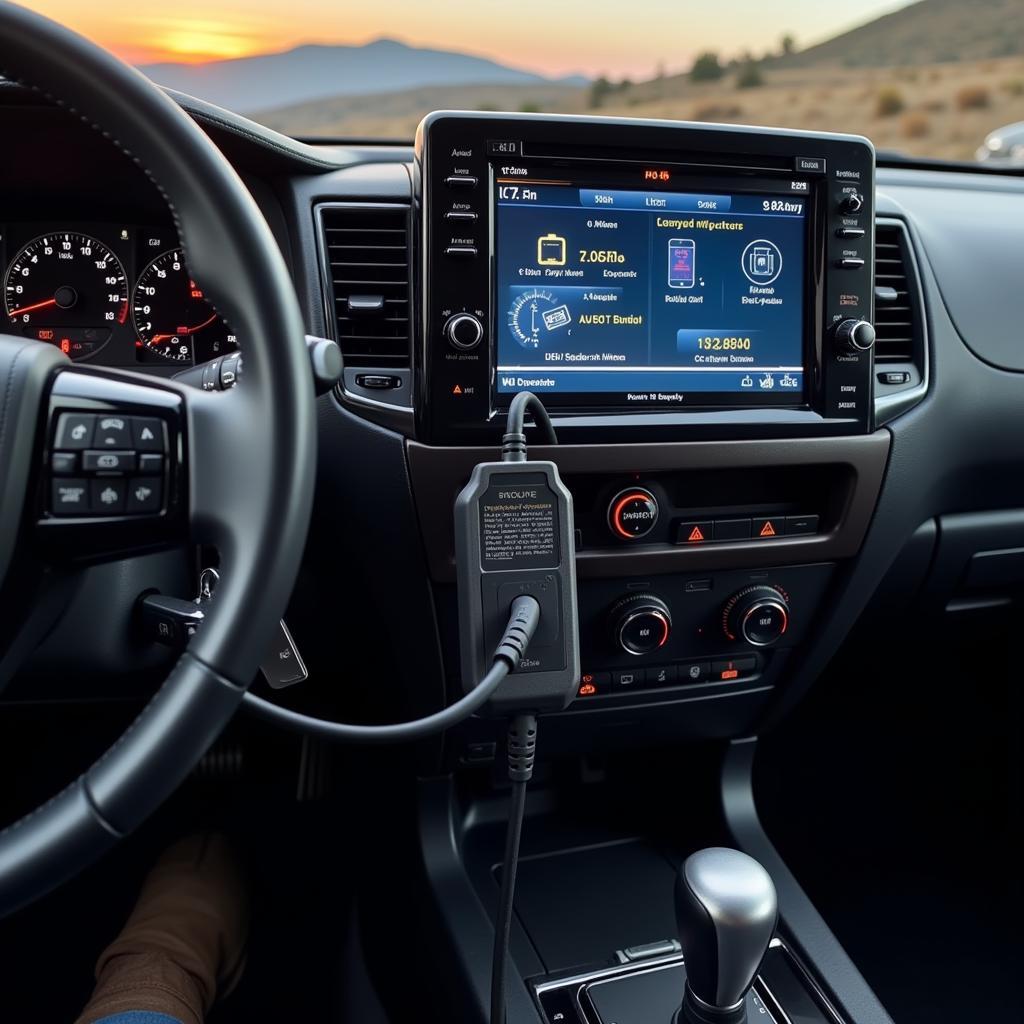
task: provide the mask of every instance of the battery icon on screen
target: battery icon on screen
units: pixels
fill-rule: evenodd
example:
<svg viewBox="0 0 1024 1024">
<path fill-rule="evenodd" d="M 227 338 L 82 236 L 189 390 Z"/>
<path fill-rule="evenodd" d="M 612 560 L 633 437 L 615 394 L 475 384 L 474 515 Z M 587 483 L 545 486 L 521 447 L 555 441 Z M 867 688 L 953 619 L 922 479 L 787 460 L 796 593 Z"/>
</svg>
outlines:
<svg viewBox="0 0 1024 1024">
<path fill-rule="evenodd" d="M 566 239 L 553 233 L 549 233 L 538 238 L 537 245 L 537 263 L 542 266 L 563 266 L 566 262 Z"/>
</svg>

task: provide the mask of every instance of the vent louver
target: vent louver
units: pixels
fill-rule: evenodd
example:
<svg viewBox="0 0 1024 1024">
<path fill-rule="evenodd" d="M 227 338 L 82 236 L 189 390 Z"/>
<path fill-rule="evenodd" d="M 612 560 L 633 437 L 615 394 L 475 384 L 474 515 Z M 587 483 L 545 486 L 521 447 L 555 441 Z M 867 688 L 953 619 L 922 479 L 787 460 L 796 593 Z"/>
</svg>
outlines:
<svg viewBox="0 0 1024 1024">
<path fill-rule="evenodd" d="M 919 297 L 908 251 L 906 231 L 901 224 L 892 222 L 877 222 L 875 233 L 875 363 L 914 363 L 920 347 Z"/>
<path fill-rule="evenodd" d="M 347 366 L 410 366 L 411 273 L 409 235 L 409 207 L 400 205 L 337 205 L 320 208 L 326 277 L 331 289 L 329 297 L 333 302 L 337 339 Z"/>
</svg>

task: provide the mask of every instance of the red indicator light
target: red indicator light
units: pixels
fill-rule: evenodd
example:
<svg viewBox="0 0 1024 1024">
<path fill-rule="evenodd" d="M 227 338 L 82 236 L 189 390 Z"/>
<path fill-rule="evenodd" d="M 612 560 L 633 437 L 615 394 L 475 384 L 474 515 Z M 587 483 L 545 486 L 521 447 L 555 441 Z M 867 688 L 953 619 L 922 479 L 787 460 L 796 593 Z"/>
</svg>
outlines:
<svg viewBox="0 0 1024 1024">
<path fill-rule="evenodd" d="M 728 680 L 737 678 L 739 674 L 738 670 L 734 669 L 726 670 L 721 672 L 721 680 Z"/>
<path fill-rule="evenodd" d="M 771 537 L 776 535 L 776 532 L 771 522 L 772 521 L 766 521 L 759 534 L 762 537 Z"/>
<path fill-rule="evenodd" d="M 463 392 L 462 388 L 458 385 L 455 385 L 452 390 L 452 394 L 457 395 L 461 395 Z"/>
<path fill-rule="evenodd" d="M 67 354 L 70 352 L 71 347 L 70 338 L 62 338 L 60 341 L 59 346 L 62 353 Z"/>
<path fill-rule="evenodd" d="M 706 539 L 699 526 L 695 525 L 688 536 L 687 540 L 694 543 L 703 541 Z"/>
<path fill-rule="evenodd" d="M 53 330 L 42 330 L 37 331 L 37 339 L 41 341 L 50 341 L 54 340 L 55 334 Z"/>
<path fill-rule="evenodd" d="M 593 695 L 597 692 L 597 688 L 592 682 L 584 682 L 579 688 L 578 695 L 582 697 Z"/>
<path fill-rule="evenodd" d="M 648 181 L 656 181 L 665 182 L 670 180 L 671 176 L 670 172 L 665 169 L 659 169 L 649 168 L 643 170 L 643 180 Z"/>
</svg>

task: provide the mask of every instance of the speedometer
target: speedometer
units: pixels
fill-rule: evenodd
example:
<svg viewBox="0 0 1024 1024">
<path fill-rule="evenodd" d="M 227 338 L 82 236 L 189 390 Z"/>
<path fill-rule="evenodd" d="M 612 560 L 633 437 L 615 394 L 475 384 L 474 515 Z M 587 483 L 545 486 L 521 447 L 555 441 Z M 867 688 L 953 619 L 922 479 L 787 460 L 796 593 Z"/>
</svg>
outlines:
<svg viewBox="0 0 1024 1024">
<path fill-rule="evenodd" d="M 201 363 L 237 349 L 237 340 L 230 327 L 205 298 L 202 291 L 188 273 L 180 250 L 169 250 L 159 255 L 146 266 L 139 277 L 133 297 L 133 319 L 139 342 L 151 351 L 168 360 Z"/>
<path fill-rule="evenodd" d="M 125 322 L 128 315 L 128 289 L 123 267 L 115 255 L 102 243 L 86 235 L 72 232 L 56 232 L 40 236 L 27 244 L 15 257 L 7 271 L 4 283 L 4 308 L 10 324 L 27 336 L 57 345 L 72 358 L 84 358 L 93 354 L 108 340 L 114 327 Z"/>
</svg>

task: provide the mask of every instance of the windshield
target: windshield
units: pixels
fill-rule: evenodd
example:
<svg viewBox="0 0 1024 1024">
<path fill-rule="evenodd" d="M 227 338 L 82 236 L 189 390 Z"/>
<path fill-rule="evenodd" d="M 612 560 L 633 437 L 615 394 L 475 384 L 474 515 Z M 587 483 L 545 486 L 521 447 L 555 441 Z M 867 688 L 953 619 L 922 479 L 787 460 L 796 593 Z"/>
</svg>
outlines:
<svg viewBox="0 0 1024 1024">
<path fill-rule="evenodd" d="M 864 134 L 881 149 L 921 157 L 1024 164 L 1024 4 L 1019 0 L 924 0 L 910 4 L 871 0 L 849 5 L 810 0 L 729 0 L 702 6 L 677 0 L 640 0 L 612 5 L 605 0 L 519 0 L 514 5 L 458 0 L 438 4 L 404 0 L 361 6 L 326 0 L 112 0 L 97 5 L 73 0 L 29 0 L 30 5 L 94 39 L 138 66 L 158 83 L 234 110 L 287 134 L 302 138 L 411 140 L 420 117 L 434 108 L 596 114 L 765 125 Z"/>
</svg>

